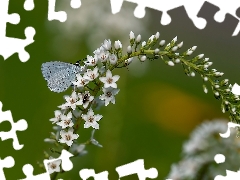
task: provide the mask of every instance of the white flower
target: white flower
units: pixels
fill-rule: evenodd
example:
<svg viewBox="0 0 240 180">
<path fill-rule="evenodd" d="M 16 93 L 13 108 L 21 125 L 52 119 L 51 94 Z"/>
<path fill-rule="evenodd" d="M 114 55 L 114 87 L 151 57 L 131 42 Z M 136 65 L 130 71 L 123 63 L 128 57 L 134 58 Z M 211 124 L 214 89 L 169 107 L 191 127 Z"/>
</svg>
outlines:
<svg viewBox="0 0 240 180">
<path fill-rule="evenodd" d="M 104 100 L 105 100 L 105 106 L 106 106 L 110 103 L 108 102 L 113 102 L 111 103 L 115 104 L 115 98 L 114 96 L 120 91 L 119 89 L 115 89 L 115 88 L 110 87 L 108 88 L 102 88 L 104 94 L 102 94 L 99 98 L 99 99 Z"/>
<path fill-rule="evenodd" d="M 98 60 L 98 58 L 96 54 L 94 57 L 87 55 L 87 61 L 83 62 L 88 66 L 95 66 L 97 64 Z"/>
<path fill-rule="evenodd" d="M 111 54 L 110 53 L 109 58 L 110 63 L 114 65 L 115 63 L 116 65 L 117 60 L 118 60 L 116 55 L 115 54 Z"/>
<path fill-rule="evenodd" d="M 60 159 L 50 162 L 47 164 L 48 168 L 49 174 L 52 174 L 54 172 L 60 172 L 60 169 L 61 159 Z M 49 158 L 50 160 L 54 158 L 50 156 Z"/>
<path fill-rule="evenodd" d="M 66 117 L 66 115 L 61 115 L 61 120 L 63 120 L 57 123 L 56 124 L 62 127 L 62 129 L 66 128 L 67 127 L 72 127 L 74 125 L 71 119 L 72 118 L 72 114 L 73 113 L 69 112 Z"/>
<path fill-rule="evenodd" d="M 55 112 L 54 110 L 55 118 L 51 118 L 50 120 L 52 123 L 53 124 L 59 121 L 60 119 L 61 114 L 62 116 L 62 112 L 60 110 L 56 110 Z"/>
<path fill-rule="evenodd" d="M 116 41 L 115 42 L 114 46 L 116 50 L 123 48 L 122 47 L 122 43 L 118 40 Z"/>
<path fill-rule="evenodd" d="M 94 51 L 94 53 L 97 57 L 100 61 L 101 59 L 101 62 L 106 62 L 108 58 L 109 54 L 108 50 L 107 52 L 101 45 L 101 47 Z"/>
<path fill-rule="evenodd" d="M 89 69 L 88 68 L 86 74 L 85 72 L 83 78 L 89 80 L 89 81 L 93 81 L 95 79 L 99 76 L 98 69 L 98 67 L 95 67 L 93 70 Z"/>
<path fill-rule="evenodd" d="M 108 51 L 109 50 L 111 49 L 111 43 L 110 39 L 107 40 L 105 39 L 103 44 L 102 45 L 103 48 Z"/>
<path fill-rule="evenodd" d="M 94 99 L 94 96 L 90 96 L 92 95 L 88 92 L 90 91 L 85 91 L 85 93 L 79 93 L 79 95 L 81 98 L 83 102 L 83 106 L 85 110 L 86 109 L 91 101 Z"/>
<path fill-rule="evenodd" d="M 110 70 L 107 70 L 106 75 L 106 77 L 100 77 L 99 80 L 104 83 L 104 88 L 113 87 L 113 88 L 117 88 L 117 86 L 116 82 L 116 80 L 117 82 L 120 77 L 121 76 L 117 75 L 112 76 L 112 74 Z"/>
<path fill-rule="evenodd" d="M 142 43 L 142 47 L 146 46 L 146 42 L 144 40 Z"/>
<path fill-rule="evenodd" d="M 77 80 L 78 81 L 71 82 L 78 87 L 84 87 L 87 83 L 88 85 L 89 81 L 81 76 L 80 74 L 76 74 Z"/>
<path fill-rule="evenodd" d="M 73 128 L 71 126 L 71 128 L 67 130 L 69 131 L 62 130 L 60 131 L 61 139 L 59 139 L 60 144 L 61 143 L 65 143 L 69 146 L 71 146 L 73 142 L 73 140 L 78 138 L 79 136 L 78 134 L 74 134 L 73 132 Z"/>
<path fill-rule="evenodd" d="M 102 115 L 96 114 L 98 115 L 94 115 L 94 113 L 92 109 L 90 108 L 87 113 L 88 114 L 84 114 L 80 117 L 83 117 L 81 118 L 85 120 L 84 128 L 89 128 L 91 126 L 96 129 L 99 129 L 99 124 L 96 122 L 99 121 L 102 117 Z"/>
<path fill-rule="evenodd" d="M 57 106 L 62 109 L 68 109 L 66 108 L 70 107 L 74 110 L 75 110 L 77 105 L 82 105 L 82 100 L 80 100 L 82 99 L 78 100 L 78 97 L 75 91 L 73 91 L 71 96 L 64 96 L 64 97 L 67 102 L 64 104 L 60 106 Z"/>
</svg>

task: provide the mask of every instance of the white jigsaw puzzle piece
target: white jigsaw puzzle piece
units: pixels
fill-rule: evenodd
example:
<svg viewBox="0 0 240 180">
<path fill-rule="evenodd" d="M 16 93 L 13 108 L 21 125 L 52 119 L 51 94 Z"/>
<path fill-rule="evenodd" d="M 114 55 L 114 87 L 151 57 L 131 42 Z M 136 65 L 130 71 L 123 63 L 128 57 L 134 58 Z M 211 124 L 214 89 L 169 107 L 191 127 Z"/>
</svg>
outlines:
<svg viewBox="0 0 240 180">
<path fill-rule="evenodd" d="M 44 173 L 40 174 L 34 176 L 33 173 L 33 166 L 30 164 L 25 164 L 22 169 L 23 173 L 25 174 L 27 178 L 25 179 L 19 179 L 22 180 L 51 180 L 50 175 L 48 171 Z"/>
<path fill-rule="evenodd" d="M 224 133 L 219 133 L 222 138 L 228 138 L 230 135 L 230 128 L 240 127 L 240 125 L 236 124 L 237 123 L 228 122 L 228 128 L 226 132 Z"/>
<path fill-rule="evenodd" d="M 26 178 L 24 179 L 19 179 L 22 180 L 51 180 L 50 177 L 50 175 L 48 167 L 48 163 L 54 162 L 55 161 L 61 159 L 61 166 L 64 171 L 69 171 L 73 168 L 73 164 L 70 159 L 70 157 L 73 157 L 74 155 L 63 149 L 60 156 L 58 158 L 47 160 L 46 159 L 43 161 L 46 172 L 41 174 L 35 175 L 33 175 L 33 169 L 32 165 L 28 164 L 25 164 L 22 169 L 24 174 L 26 175 Z"/>
<path fill-rule="evenodd" d="M 34 0 L 25 0 L 24 5 L 24 9 L 28 11 L 32 11 L 34 9 L 35 5 L 34 4 Z"/>
<path fill-rule="evenodd" d="M 0 159 L 0 180 L 6 180 L 5 174 L 4 173 L 3 168 L 10 168 L 14 166 L 15 164 L 15 163 L 14 159 L 10 156 L 7 157 L 3 159 L 4 160 Z"/>
<path fill-rule="evenodd" d="M 235 172 L 233 171 L 226 170 L 226 176 L 218 175 L 213 179 L 216 180 L 236 180 L 240 179 L 240 171 Z"/>
<path fill-rule="evenodd" d="M 93 177 L 94 179 L 95 180 L 108 180 L 108 171 L 104 171 L 97 174 L 96 174 L 94 169 L 83 169 L 79 171 L 79 175 L 83 180 L 87 180 L 88 178 Z"/>
<path fill-rule="evenodd" d="M 126 1 L 138 4 L 134 12 L 134 14 L 137 18 L 141 18 L 145 16 L 145 9 L 146 7 L 160 11 L 163 13 L 162 16 L 161 21 L 160 21 L 162 25 L 167 25 L 171 22 L 171 18 L 167 12 L 168 11 L 176 8 L 182 6 L 184 6 L 186 10 L 188 17 L 192 20 L 194 24 L 197 28 L 201 29 L 205 28 L 206 24 L 206 20 L 197 16 L 198 13 L 202 6 L 205 1 L 204 0 L 200 1 L 182 0 L 170 0 L 166 1 L 162 0 L 163 1 L 155 0 L 147 0 L 149 1 L 141 0 L 124 0 Z M 112 12 L 114 14 L 119 12 L 123 3 L 123 0 L 117 0 L 119 2 L 116 2 L 116 0 L 112 0 L 111 0 Z"/>
<path fill-rule="evenodd" d="M 235 180 L 240 179 L 240 171 L 234 172 L 235 171 L 226 170 L 226 176 L 218 175 L 213 179 L 216 180 Z M 219 133 L 222 138 L 227 138 L 229 137 L 231 132 L 230 133 L 230 128 L 239 127 L 240 127 L 240 125 L 230 122 L 228 124 L 228 128 L 226 133 L 220 134 L 222 133 Z M 214 158 L 214 159 L 217 164 L 222 163 L 226 162 L 225 161 L 225 156 L 222 154 L 216 154 Z"/>
<path fill-rule="evenodd" d="M 236 95 L 240 95 L 240 86 L 236 83 L 235 83 L 232 88 L 231 92 Z"/>
<path fill-rule="evenodd" d="M 56 160 L 61 159 L 61 165 L 63 170 L 65 171 L 69 171 L 73 168 L 73 164 L 71 160 L 70 161 L 70 157 L 71 157 L 75 156 L 69 152 L 68 151 L 63 149 L 60 156 L 58 158 L 49 160 L 44 160 L 44 164 L 46 168 L 47 166 L 47 164 L 51 162 L 56 161 Z"/>
<path fill-rule="evenodd" d="M 168 11 L 176 8 L 182 6 L 184 6 L 188 16 L 192 21 L 194 24 L 198 29 L 202 29 L 206 27 L 207 21 L 203 18 L 197 17 L 198 12 L 199 12 L 203 5 L 205 1 L 206 0 L 191 1 L 193 0 L 167 0 L 169 1 L 163 0 L 125 0 L 126 1 L 138 4 L 134 12 L 135 17 L 139 18 L 143 18 L 145 15 L 145 9 L 146 7 L 160 11 L 163 13 L 160 21 L 162 25 L 167 25 L 171 22 L 171 18 L 167 12 Z M 236 10 L 240 7 L 240 1 L 234 0 L 225 1 L 217 0 L 208 0 L 207 2 L 219 7 L 221 9 L 215 14 L 214 19 L 218 22 L 223 22 L 225 19 L 225 15 L 228 13 L 235 17 L 236 19 L 240 20 L 240 16 L 239 18 L 236 14 Z M 119 12 L 122 6 L 124 0 L 110 0 L 112 9 L 112 13 L 115 14 Z M 238 34 L 240 30 L 240 24 L 239 22 L 232 35 L 233 36 L 239 35 Z"/>
<path fill-rule="evenodd" d="M 117 173 L 118 171 L 119 177 L 119 178 L 134 174 L 138 174 L 137 175 L 139 179 L 140 180 L 146 180 L 146 178 L 150 178 L 152 179 L 157 178 L 158 174 L 158 172 L 156 168 L 151 168 L 147 170 L 144 167 L 144 161 L 145 160 L 141 159 L 135 161 L 121 166 L 116 168 Z"/>
<path fill-rule="evenodd" d="M 61 22 L 65 22 L 67 19 L 67 13 L 65 11 L 61 11 L 57 12 L 55 11 L 56 1 L 57 0 L 48 0 L 48 20 L 51 21 L 53 20 L 57 20 Z M 75 9 L 80 8 L 81 4 L 81 0 L 71 0 L 70 5 L 71 7 Z"/>
<path fill-rule="evenodd" d="M 15 150 L 19 150 L 23 148 L 24 145 L 20 145 L 19 142 L 16 132 L 19 131 L 23 131 L 27 129 L 28 125 L 26 121 L 27 120 L 22 119 L 16 122 L 14 122 L 12 116 L 11 111 L 8 110 L 8 111 L 3 112 L 2 109 L 2 102 L 0 102 L 0 123 L 4 122 L 2 121 L 7 121 L 11 123 L 11 130 L 7 132 L 0 132 L 0 137 L 2 140 L 3 141 L 9 139 L 13 139 L 13 147 Z"/>
<path fill-rule="evenodd" d="M 6 26 L 7 22 L 11 23 L 12 24 L 18 24 L 20 21 L 20 17 L 17 13 L 12 14 L 8 14 L 8 12 L 9 0 L 1 0 L 0 3 L 0 29 L 0 55 L 2 55 L 4 59 L 5 60 L 15 53 L 18 53 L 19 58 L 22 62 L 26 62 L 30 57 L 30 55 L 26 52 L 24 48 L 28 45 L 34 42 L 33 38 L 35 34 L 35 29 L 32 27 L 28 27 L 25 29 L 25 33 L 26 39 L 19 39 L 10 37 L 6 37 Z"/>
</svg>

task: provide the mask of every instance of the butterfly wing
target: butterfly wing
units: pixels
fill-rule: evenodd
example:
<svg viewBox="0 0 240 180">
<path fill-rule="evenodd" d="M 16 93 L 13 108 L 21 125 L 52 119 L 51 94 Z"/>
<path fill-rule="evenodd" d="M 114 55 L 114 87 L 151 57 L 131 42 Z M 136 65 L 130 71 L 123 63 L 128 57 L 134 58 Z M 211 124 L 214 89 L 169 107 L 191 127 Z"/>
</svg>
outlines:
<svg viewBox="0 0 240 180">
<path fill-rule="evenodd" d="M 54 92 L 62 92 L 66 90 L 72 83 L 72 81 L 74 81 L 76 77 L 76 73 L 80 72 L 80 67 L 73 64 L 62 62 L 55 61 L 53 62 L 47 62 L 42 64 L 41 68 L 44 79 L 47 81 L 49 89 Z"/>
<path fill-rule="evenodd" d="M 53 75 L 58 72 L 65 69 L 70 68 L 70 69 L 75 67 L 74 66 L 74 65 L 69 63 L 55 61 L 51 62 L 47 62 L 42 64 L 41 68 L 44 79 L 47 80 Z"/>
</svg>

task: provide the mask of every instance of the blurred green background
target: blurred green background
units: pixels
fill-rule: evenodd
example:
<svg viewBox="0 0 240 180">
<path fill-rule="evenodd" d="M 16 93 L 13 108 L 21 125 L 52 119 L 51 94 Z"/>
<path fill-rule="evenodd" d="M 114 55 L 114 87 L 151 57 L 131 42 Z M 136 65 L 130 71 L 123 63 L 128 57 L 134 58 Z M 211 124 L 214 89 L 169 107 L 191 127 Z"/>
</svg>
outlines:
<svg viewBox="0 0 240 180">
<path fill-rule="evenodd" d="M 215 6 L 207 5 L 200 11 L 199 15 L 207 19 L 208 24 L 204 30 L 197 29 L 188 17 L 183 7 L 178 8 L 169 12 L 173 22 L 166 26 L 160 25 L 161 12 L 146 8 L 146 16 L 142 19 L 136 18 L 133 14 L 136 4 L 124 2 L 121 11 L 114 16 L 111 12 L 111 6 L 109 0 L 82 0 L 82 6 L 78 9 L 71 9 L 69 0 L 58 0 L 56 6 L 57 11 L 63 10 L 67 12 L 68 18 L 66 22 L 62 23 L 58 21 L 47 21 L 48 1 L 35 1 L 35 10 L 28 12 L 23 9 L 24 0 L 10 0 L 9 13 L 18 13 L 22 18 L 18 25 L 7 24 L 7 36 L 25 39 L 24 30 L 28 25 L 36 28 L 35 42 L 25 48 L 31 57 L 26 63 L 22 63 L 16 53 L 5 61 L 0 57 L 0 100 L 3 104 L 3 111 L 11 110 L 14 120 L 26 119 L 29 127 L 26 131 L 17 133 L 20 143 L 24 144 L 24 149 L 17 151 L 12 149 L 12 140 L 0 141 L 1 146 L 0 157 L 13 156 L 15 160 L 15 167 L 4 170 L 7 179 L 13 179 L 26 178 L 21 170 L 23 165 L 29 163 L 34 166 L 34 174 L 42 173 L 35 162 L 43 160 L 43 151 L 48 149 L 50 145 L 43 142 L 43 138 L 48 138 L 53 126 L 48 120 L 54 116 L 54 110 L 64 102 L 63 96 L 71 93 L 70 89 L 66 92 L 60 94 L 51 92 L 41 74 L 41 63 L 56 60 L 73 63 L 89 55 L 100 46 L 104 39 L 121 40 L 125 49 L 128 44 L 129 33 L 131 29 L 136 35 L 141 34 L 143 40 L 147 40 L 151 35 L 160 32 L 160 39 L 164 39 L 168 42 L 178 35 L 178 42 L 184 40 L 183 51 L 195 45 L 199 47 L 193 55 L 204 53 L 215 64 L 211 67 L 225 73 L 224 78 L 229 78 L 231 85 L 239 81 L 239 36 L 231 36 L 238 22 L 235 18 L 228 15 L 225 22 L 219 24 L 213 20 L 213 16 L 217 10 Z M 180 160 L 181 155 L 182 143 L 189 137 L 189 133 L 202 121 L 217 118 L 227 118 L 227 115 L 221 113 L 220 101 L 216 100 L 210 90 L 210 94 L 204 94 L 202 88 L 202 80 L 198 75 L 193 78 L 185 75 L 180 64 L 171 68 L 160 61 L 145 62 L 141 63 L 137 61 L 130 65 L 129 69 L 115 69 L 113 73 L 121 76 L 118 85 L 120 92 L 116 97 L 116 104 L 101 108 L 98 112 L 104 116 L 100 123 L 100 130 L 96 132 L 95 137 L 104 147 L 87 146 L 88 154 L 82 157 L 74 159 L 74 167 L 72 171 L 59 176 L 65 180 L 80 179 L 78 172 L 84 168 L 93 168 L 97 173 L 105 170 L 109 171 L 109 179 L 117 179 L 116 167 L 132 162 L 138 159 L 145 159 L 145 169 L 153 167 L 157 168 L 159 174 L 158 179 L 164 179 L 169 172 L 171 164 Z M 91 130 L 81 128 L 79 142 L 85 142 L 90 136 Z M 9 122 L 0 123 L 0 130 L 8 131 L 12 128 Z M 121 179 L 137 179 L 137 174 Z"/>
</svg>

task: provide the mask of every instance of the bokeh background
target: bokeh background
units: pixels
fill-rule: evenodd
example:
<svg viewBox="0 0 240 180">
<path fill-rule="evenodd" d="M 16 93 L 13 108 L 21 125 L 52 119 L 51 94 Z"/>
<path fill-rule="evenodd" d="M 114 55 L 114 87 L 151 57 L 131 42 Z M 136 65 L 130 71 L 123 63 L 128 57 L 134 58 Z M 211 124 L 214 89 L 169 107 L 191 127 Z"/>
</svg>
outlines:
<svg viewBox="0 0 240 180">
<path fill-rule="evenodd" d="M 179 41 L 184 41 L 183 51 L 194 45 L 198 46 L 195 55 L 203 53 L 213 61 L 213 68 L 225 73 L 224 77 L 229 78 L 231 85 L 239 81 L 239 36 L 231 36 L 239 21 L 231 15 L 227 15 L 223 23 L 216 22 L 213 17 L 219 8 L 206 2 L 198 15 L 207 20 L 207 27 L 202 30 L 197 29 L 187 15 L 183 6 L 169 12 L 173 22 L 166 26 L 160 25 L 161 12 L 146 8 L 146 16 L 140 20 L 133 15 L 136 4 L 124 2 L 121 11 L 113 16 L 109 0 L 82 0 L 82 6 L 78 9 L 70 8 L 70 0 L 58 0 L 56 6 L 57 11 L 63 10 L 67 12 L 68 18 L 66 22 L 62 23 L 58 21 L 47 21 L 48 1 L 35 1 L 35 7 L 33 11 L 28 12 L 23 9 L 24 0 L 10 0 L 9 13 L 18 13 L 22 18 L 18 25 L 7 24 L 7 36 L 25 39 L 24 30 L 28 25 L 36 28 L 35 42 L 25 48 L 31 56 L 27 63 L 22 63 L 16 54 L 5 60 L 0 56 L 0 100 L 3 104 L 3 111 L 11 110 L 14 120 L 26 119 L 29 126 L 25 132 L 18 132 L 19 142 L 25 145 L 22 150 L 16 151 L 12 148 L 12 140 L 0 141 L 1 150 L 0 157 L 13 156 L 15 160 L 15 167 L 4 170 L 7 179 L 17 179 L 25 177 L 21 170 L 23 165 L 29 163 L 34 166 L 34 174 L 38 174 L 43 172 L 35 162 L 44 160 L 43 152 L 51 146 L 43 142 L 43 138 L 48 138 L 53 126 L 48 120 L 54 116 L 54 110 L 64 102 L 63 95 L 71 94 L 71 90 L 59 94 L 50 91 L 41 73 L 41 63 L 56 60 L 73 63 L 89 55 L 100 46 L 104 39 L 119 40 L 123 42 L 123 47 L 127 48 L 129 33 L 131 29 L 136 35 L 141 34 L 143 39 L 147 40 L 151 35 L 160 32 L 160 39 L 164 39 L 168 42 L 178 35 Z M 161 60 L 141 63 L 136 61 L 130 65 L 129 70 L 125 69 L 114 70 L 114 74 L 119 74 L 122 78 L 117 82 L 121 92 L 116 96 L 116 104 L 101 108 L 98 112 L 104 116 L 100 123 L 100 130 L 96 132 L 95 137 L 104 147 L 100 148 L 93 146 L 87 146 L 88 154 L 73 160 L 75 169 L 61 176 L 64 180 L 79 179 L 78 171 L 84 168 L 93 168 L 96 172 L 109 171 L 109 179 L 117 179 L 116 167 L 132 162 L 138 159 L 145 159 L 145 169 L 153 167 L 157 168 L 159 174 L 158 179 L 164 179 L 170 171 L 171 164 L 180 160 L 182 145 L 194 128 L 203 121 L 215 118 L 227 118 L 227 114 L 222 114 L 220 107 L 220 101 L 215 99 L 212 92 L 205 94 L 202 89 L 202 80 L 198 75 L 193 78 L 185 75 L 180 64 L 172 67 L 166 65 Z M 85 142 L 90 136 L 91 130 L 81 128 L 79 142 Z M 9 131 L 11 127 L 10 123 L 4 121 L 0 126 L 0 131 Z M 137 174 L 121 179 L 137 179 Z"/>
</svg>

